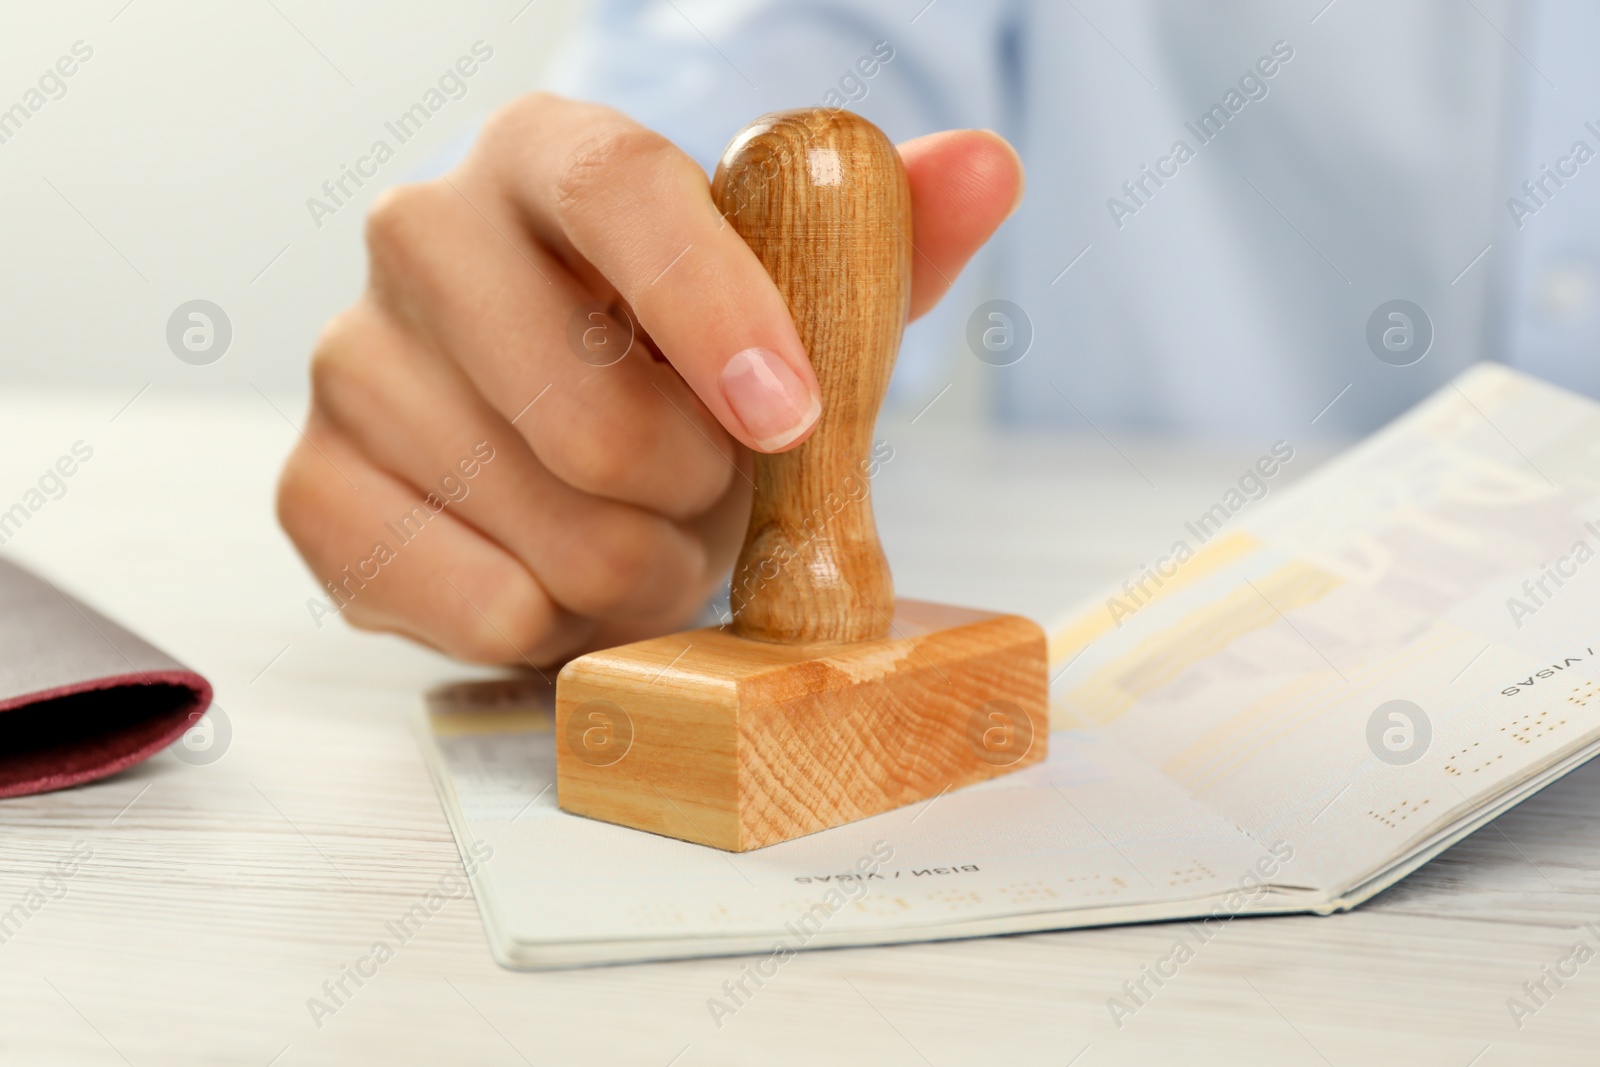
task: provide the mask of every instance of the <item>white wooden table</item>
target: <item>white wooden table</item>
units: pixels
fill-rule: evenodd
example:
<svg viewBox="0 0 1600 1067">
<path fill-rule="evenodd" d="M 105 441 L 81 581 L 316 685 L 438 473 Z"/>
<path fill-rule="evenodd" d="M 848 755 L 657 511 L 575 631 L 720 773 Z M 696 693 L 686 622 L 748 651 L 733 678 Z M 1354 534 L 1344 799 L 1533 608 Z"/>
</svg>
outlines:
<svg viewBox="0 0 1600 1067">
<path fill-rule="evenodd" d="M 1600 918 L 1600 765 L 1575 773 L 1351 915 L 1234 921 L 1118 1030 L 1106 1000 L 1168 950 L 1173 933 L 1161 925 L 801 955 L 719 1030 L 705 1004 L 741 966 L 725 959 L 534 974 L 509 973 L 492 963 L 472 901 L 451 901 L 319 1027 L 306 1004 L 459 862 L 409 727 L 421 691 L 443 681 L 484 675 L 395 640 L 313 625 L 304 600 L 316 590 L 273 522 L 270 491 L 302 405 L 291 397 L 185 395 L 162 385 L 117 414 L 129 396 L 12 391 L 0 399 L 0 510 L 81 438 L 95 455 L 1 552 L 37 568 L 210 676 L 233 733 L 221 760 L 191 767 L 169 753 L 117 778 L 63 793 L 0 802 L 0 912 L 81 840 L 94 855 L 50 902 L 0 946 L 0 1064 L 637 1064 L 653 1067 L 764 1063 L 973 1064 L 1479 1064 L 1600 1062 L 1600 957 L 1585 966 L 1518 1030 L 1505 1003 L 1581 938 L 1600 946 L 1579 924 Z M 897 452 L 878 482 L 879 513 L 902 592 L 1052 616 L 1108 579 L 1120 579 L 1268 444 L 1212 453 L 1100 439 L 974 441 L 928 425 L 883 428 Z M 1303 450 L 1292 474 L 1315 465 Z"/>
</svg>

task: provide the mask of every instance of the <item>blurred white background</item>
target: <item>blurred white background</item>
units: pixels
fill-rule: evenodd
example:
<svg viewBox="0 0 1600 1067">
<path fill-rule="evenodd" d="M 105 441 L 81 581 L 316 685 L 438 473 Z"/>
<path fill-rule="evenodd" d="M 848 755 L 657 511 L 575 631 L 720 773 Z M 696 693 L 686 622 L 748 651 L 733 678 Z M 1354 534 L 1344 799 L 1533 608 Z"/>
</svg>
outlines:
<svg viewBox="0 0 1600 1067">
<path fill-rule="evenodd" d="M 306 362 L 319 325 L 358 294 L 365 272 L 360 234 L 365 210 L 378 191 L 456 150 L 490 110 L 541 83 L 583 8 L 582 0 L 467 0 L 444 4 L 257 0 L 201 5 L 173 0 L 83 0 L 56 4 L 7 3 L 0 38 L 0 182 L 0 388 L 19 383 L 100 387 L 118 391 L 215 387 L 290 396 L 306 392 Z M 211 300 L 231 319 L 233 338 L 223 358 L 206 366 L 176 360 L 166 341 L 167 320 L 180 303 Z M 479 42 L 493 53 L 439 110 L 403 145 L 387 128 Z M 381 138 L 396 152 L 354 195 L 319 227 L 306 202 L 355 163 Z M 79 41 L 78 55 L 93 51 L 67 78 L 48 76 Z"/>
</svg>

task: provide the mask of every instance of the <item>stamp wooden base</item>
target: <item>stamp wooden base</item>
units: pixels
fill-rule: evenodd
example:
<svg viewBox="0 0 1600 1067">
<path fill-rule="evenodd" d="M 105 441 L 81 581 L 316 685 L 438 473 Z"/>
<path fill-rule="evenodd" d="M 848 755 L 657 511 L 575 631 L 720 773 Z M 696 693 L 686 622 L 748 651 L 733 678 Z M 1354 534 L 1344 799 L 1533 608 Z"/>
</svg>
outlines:
<svg viewBox="0 0 1600 1067">
<path fill-rule="evenodd" d="M 568 663 L 559 676 L 556 712 L 559 804 L 566 811 L 733 851 L 754 849 L 910 804 L 1038 762 L 1047 752 L 1046 638 L 1036 623 L 1017 617 L 901 599 L 888 637 L 847 644 L 779 644 L 742 638 L 715 628 L 677 634 L 590 654 Z"/>
<path fill-rule="evenodd" d="M 812 436 L 787 452 L 754 455 L 751 521 L 730 584 L 732 626 L 658 638 L 581 657 L 562 669 L 557 686 L 558 804 L 567 811 L 733 851 L 754 849 L 883 812 L 1037 762 L 1048 744 L 1046 642 L 1040 627 L 1022 618 L 896 599 L 870 506 L 872 434 L 911 302 L 913 213 L 907 175 L 895 147 L 876 127 L 850 112 L 816 107 L 764 115 L 733 139 L 710 186 L 717 207 L 767 272 L 788 307 L 820 388 L 821 414 Z"/>
</svg>

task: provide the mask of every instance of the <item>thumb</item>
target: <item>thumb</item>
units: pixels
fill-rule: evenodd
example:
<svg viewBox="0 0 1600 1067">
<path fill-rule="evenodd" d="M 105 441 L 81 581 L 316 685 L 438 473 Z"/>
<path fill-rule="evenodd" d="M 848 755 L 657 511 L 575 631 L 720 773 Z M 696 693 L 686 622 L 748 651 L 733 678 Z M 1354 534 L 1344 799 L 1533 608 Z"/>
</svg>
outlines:
<svg viewBox="0 0 1600 1067">
<path fill-rule="evenodd" d="M 913 319 L 927 312 L 947 290 L 964 265 L 1019 205 L 1025 188 L 1022 161 L 1007 141 L 988 130 L 953 130 L 929 135 L 900 144 L 899 150 L 908 175 L 912 201 L 914 256 L 911 314 Z"/>
</svg>

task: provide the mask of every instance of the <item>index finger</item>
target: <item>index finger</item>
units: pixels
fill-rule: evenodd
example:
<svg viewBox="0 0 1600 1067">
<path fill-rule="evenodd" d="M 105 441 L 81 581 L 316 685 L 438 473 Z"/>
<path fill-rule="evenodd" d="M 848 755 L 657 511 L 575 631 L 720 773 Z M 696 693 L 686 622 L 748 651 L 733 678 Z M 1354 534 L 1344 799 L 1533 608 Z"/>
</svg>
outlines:
<svg viewBox="0 0 1600 1067">
<path fill-rule="evenodd" d="M 753 252 L 715 210 L 705 174 L 692 159 L 661 136 L 604 107 L 543 96 L 499 115 L 485 140 L 496 146 L 486 157 L 491 179 L 525 214 L 538 238 L 555 252 L 591 264 L 622 296 L 661 351 L 724 427 L 747 446 L 763 452 L 781 451 L 802 441 L 821 416 L 820 393 L 812 368 L 783 298 Z"/>
</svg>

